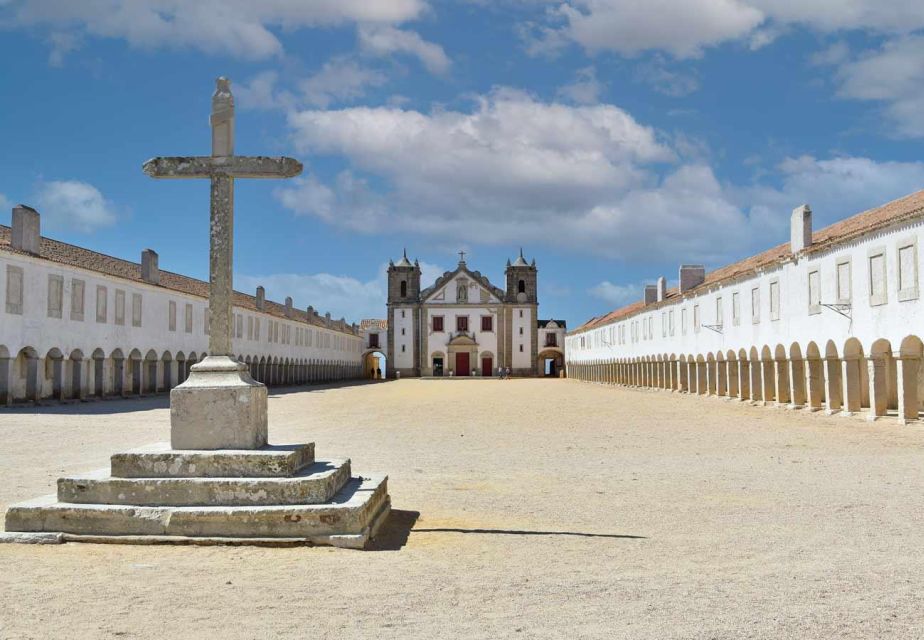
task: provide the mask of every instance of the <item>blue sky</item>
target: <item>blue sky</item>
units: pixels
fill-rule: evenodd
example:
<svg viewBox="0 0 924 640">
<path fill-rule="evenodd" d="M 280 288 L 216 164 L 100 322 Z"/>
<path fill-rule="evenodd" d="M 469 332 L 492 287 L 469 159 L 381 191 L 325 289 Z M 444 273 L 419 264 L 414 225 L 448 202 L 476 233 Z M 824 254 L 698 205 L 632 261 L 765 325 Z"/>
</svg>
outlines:
<svg viewBox="0 0 924 640">
<path fill-rule="evenodd" d="M 141 172 L 142 161 L 156 155 L 207 154 L 209 147 L 208 110 L 215 76 L 229 76 L 237 99 L 237 153 L 294 155 L 306 164 L 302 178 L 288 181 L 238 181 L 236 196 L 236 287 L 247 291 L 262 283 L 276 300 L 291 294 L 299 306 L 312 305 L 352 320 L 384 314 L 384 266 L 405 248 L 423 264 L 428 279 L 455 265 L 459 248 L 469 251 L 468 264 L 502 285 L 504 262 L 522 247 L 540 268 L 540 314 L 576 323 L 640 297 L 642 286 L 663 274 L 673 281 L 680 263 L 703 262 L 712 268 L 786 240 L 791 208 L 808 201 L 815 212 L 816 228 L 924 186 L 920 147 L 924 131 L 924 3 L 908 0 L 648 0 L 604 0 L 453 2 L 414 0 L 200 0 L 0 0 L 0 204 L 4 210 L 21 201 L 41 210 L 45 234 L 133 260 L 148 246 L 160 252 L 161 267 L 201 277 L 207 276 L 208 187 L 198 182 L 149 180 Z"/>
</svg>

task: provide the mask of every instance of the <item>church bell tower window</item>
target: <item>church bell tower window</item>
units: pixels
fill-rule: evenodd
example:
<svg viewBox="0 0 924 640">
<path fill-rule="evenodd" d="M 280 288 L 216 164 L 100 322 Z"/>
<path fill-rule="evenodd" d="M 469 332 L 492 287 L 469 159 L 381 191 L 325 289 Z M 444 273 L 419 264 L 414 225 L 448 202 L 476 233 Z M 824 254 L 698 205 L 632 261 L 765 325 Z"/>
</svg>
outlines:
<svg viewBox="0 0 924 640">
<path fill-rule="evenodd" d="M 518 293 L 525 293 L 526 289 L 525 282 L 525 280 L 521 279 L 518 282 Z"/>
<path fill-rule="evenodd" d="M 400 296 L 403 298 L 407 297 L 407 282 L 406 280 L 402 280 L 400 284 Z"/>
</svg>

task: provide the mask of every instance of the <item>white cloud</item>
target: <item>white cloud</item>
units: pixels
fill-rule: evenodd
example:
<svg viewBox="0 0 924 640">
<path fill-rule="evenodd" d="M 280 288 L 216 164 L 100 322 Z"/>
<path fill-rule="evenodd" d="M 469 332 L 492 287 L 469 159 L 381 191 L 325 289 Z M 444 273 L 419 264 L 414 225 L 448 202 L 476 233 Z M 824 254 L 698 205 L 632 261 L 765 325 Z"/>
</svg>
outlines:
<svg viewBox="0 0 924 640">
<path fill-rule="evenodd" d="M 125 39 L 131 46 L 142 48 L 189 48 L 250 59 L 262 59 L 281 54 L 283 47 L 273 30 L 297 30 L 301 28 L 355 23 L 370 24 L 396 24 L 417 18 L 427 7 L 424 0 L 247 0 L 196 1 L 178 0 L 21 0 L 13 3 L 11 23 L 20 26 L 49 28 L 53 33 Z"/>
<path fill-rule="evenodd" d="M 523 93 L 500 90 L 479 99 L 470 112 L 435 110 L 429 113 L 385 107 L 293 112 L 289 116 L 296 148 L 343 157 L 351 166 L 329 181 L 311 174 L 275 192 L 281 203 L 299 214 L 316 216 L 328 223 L 364 233 L 395 232 L 472 244 L 537 244 L 624 260 L 720 263 L 784 240 L 790 210 L 806 200 L 829 222 L 913 191 L 924 185 L 922 164 L 878 162 L 867 158 L 791 158 L 767 171 L 755 185 L 722 184 L 710 166 L 707 154 L 686 138 L 662 135 L 613 105 L 577 106 L 541 102 Z"/>
<path fill-rule="evenodd" d="M 45 182 L 40 185 L 35 196 L 38 209 L 43 218 L 43 224 L 47 224 L 49 228 L 69 228 L 84 232 L 91 232 L 98 228 L 113 225 L 117 218 L 115 209 L 111 202 L 107 201 L 96 187 L 88 183 L 75 180 Z"/>
<path fill-rule="evenodd" d="M 866 51 L 851 59 L 843 59 L 847 57 L 843 52 L 841 59 L 832 59 L 833 63 L 838 64 L 837 73 L 839 84 L 838 96 L 845 98 L 883 103 L 887 120 L 891 127 L 889 135 L 920 137 L 924 136 L 924 36 L 914 35 L 887 40 L 879 49 Z"/>
<path fill-rule="evenodd" d="M 383 86 L 387 81 L 386 76 L 379 71 L 361 66 L 356 61 L 345 58 L 336 58 L 325 63 L 317 73 L 298 83 L 299 88 L 306 104 L 325 108 L 333 102 L 353 101 L 364 96 L 367 88 Z"/>
<path fill-rule="evenodd" d="M 557 96 L 571 102 L 578 104 L 597 104 L 600 100 L 600 96 L 605 86 L 598 80 L 595 68 L 591 66 L 577 70 L 574 82 L 570 84 L 560 87 L 557 92 Z"/>
<path fill-rule="evenodd" d="M 10 211 L 12 207 L 11 201 L 2 193 L 0 193 L 0 211 L 3 211 L 5 216 L 7 211 Z"/>
<path fill-rule="evenodd" d="M 924 27 L 924 4 L 917 0 L 652 0 L 643 3 L 632 0 L 568 0 L 556 8 L 548 11 L 547 23 L 531 29 L 527 35 L 528 49 L 531 53 L 559 50 L 568 43 L 576 43 L 590 53 L 611 51 L 630 56 L 647 51 L 663 51 L 677 58 L 696 58 L 706 49 L 729 42 L 740 42 L 753 49 L 765 46 L 789 28 L 799 26 L 821 33 L 856 31 L 879 33 L 909 33 Z"/>
<path fill-rule="evenodd" d="M 748 36 L 765 18 L 762 12 L 737 0 L 652 0 L 643 3 L 632 0 L 573 0 L 562 4 L 552 15 L 564 25 L 546 30 L 540 39 L 552 47 L 560 47 L 563 40 L 575 42 L 591 53 L 607 50 L 629 55 L 651 50 L 665 51 L 678 58 L 699 57 L 704 48 Z"/>
<path fill-rule="evenodd" d="M 382 264 L 376 277 L 366 281 L 348 276 L 325 273 L 313 274 L 301 274 L 235 275 L 235 289 L 252 292 L 258 286 L 264 285 L 268 299 L 283 301 L 287 296 L 291 296 L 296 306 L 303 309 L 310 305 L 322 315 L 329 311 L 334 319 L 344 317 L 349 322 L 356 322 L 364 318 L 386 318 L 387 282 L 386 271 L 387 265 Z M 438 265 L 421 262 L 422 283 L 432 282 L 445 271 Z"/>
<path fill-rule="evenodd" d="M 615 284 L 607 280 L 601 282 L 588 291 L 591 295 L 608 303 L 615 307 L 619 307 L 638 300 L 642 297 L 642 291 L 641 287 L 632 284 L 626 285 Z"/>
<path fill-rule="evenodd" d="M 431 73 L 441 75 L 447 72 L 451 64 L 450 60 L 441 46 L 424 40 L 420 35 L 413 31 L 403 30 L 387 25 L 367 25 L 359 26 L 358 35 L 361 48 L 368 53 L 382 56 L 394 53 L 406 53 L 417 57 Z"/>
<path fill-rule="evenodd" d="M 635 77 L 637 81 L 645 83 L 658 92 L 673 97 L 681 97 L 694 92 L 699 88 L 699 81 L 692 71 L 684 73 L 669 69 L 665 60 L 660 56 L 656 56 L 653 60 L 638 65 L 635 70 Z"/>
</svg>

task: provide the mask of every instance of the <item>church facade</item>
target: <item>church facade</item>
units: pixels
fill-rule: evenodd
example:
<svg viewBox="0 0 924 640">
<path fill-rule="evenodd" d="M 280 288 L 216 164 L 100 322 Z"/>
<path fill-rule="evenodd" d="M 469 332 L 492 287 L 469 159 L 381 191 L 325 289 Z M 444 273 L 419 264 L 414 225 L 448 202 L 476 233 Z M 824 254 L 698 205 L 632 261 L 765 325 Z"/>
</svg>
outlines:
<svg viewBox="0 0 924 640">
<path fill-rule="evenodd" d="M 420 267 L 416 260 L 412 263 L 405 254 L 398 262 L 391 261 L 388 268 L 387 335 L 387 356 L 390 377 L 449 376 L 496 376 L 499 368 L 509 368 L 515 376 L 535 376 L 540 374 L 539 355 L 539 331 L 536 264 L 526 261 L 521 252 L 516 261 L 507 261 L 505 288 L 497 287 L 478 271 L 470 270 L 462 256 L 455 270 L 446 272 L 428 287 L 422 288 Z"/>
</svg>

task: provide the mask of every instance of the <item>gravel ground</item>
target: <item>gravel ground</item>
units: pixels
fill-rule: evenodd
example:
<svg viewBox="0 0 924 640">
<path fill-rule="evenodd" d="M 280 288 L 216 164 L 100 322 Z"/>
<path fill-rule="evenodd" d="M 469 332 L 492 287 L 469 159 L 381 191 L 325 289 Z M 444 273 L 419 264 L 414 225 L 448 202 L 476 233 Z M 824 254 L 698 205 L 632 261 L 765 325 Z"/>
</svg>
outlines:
<svg viewBox="0 0 924 640">
<path fill-rule="evenodd" d="M 272 395 L 270 436 L 274 443 L 316 441 L 318 456 L 351 456 L 355 473 L 387 472 L 395 512 L 375 551 L 361 552 L 323 548 L 161 547 L 68 544 L 57 546 L 0 545 L 0 637 L 5 638 L 659 638 L 924 638 L 924 497 L 924 427 L 815 415 L 660 392 L 626 390 L 559 380 L 407 380 Z M 0 506 L 50 492 L 58 475 L 105 466 L 114 451 L 169 438 L 166 398 L 0 412 Z"/>
</svg>

